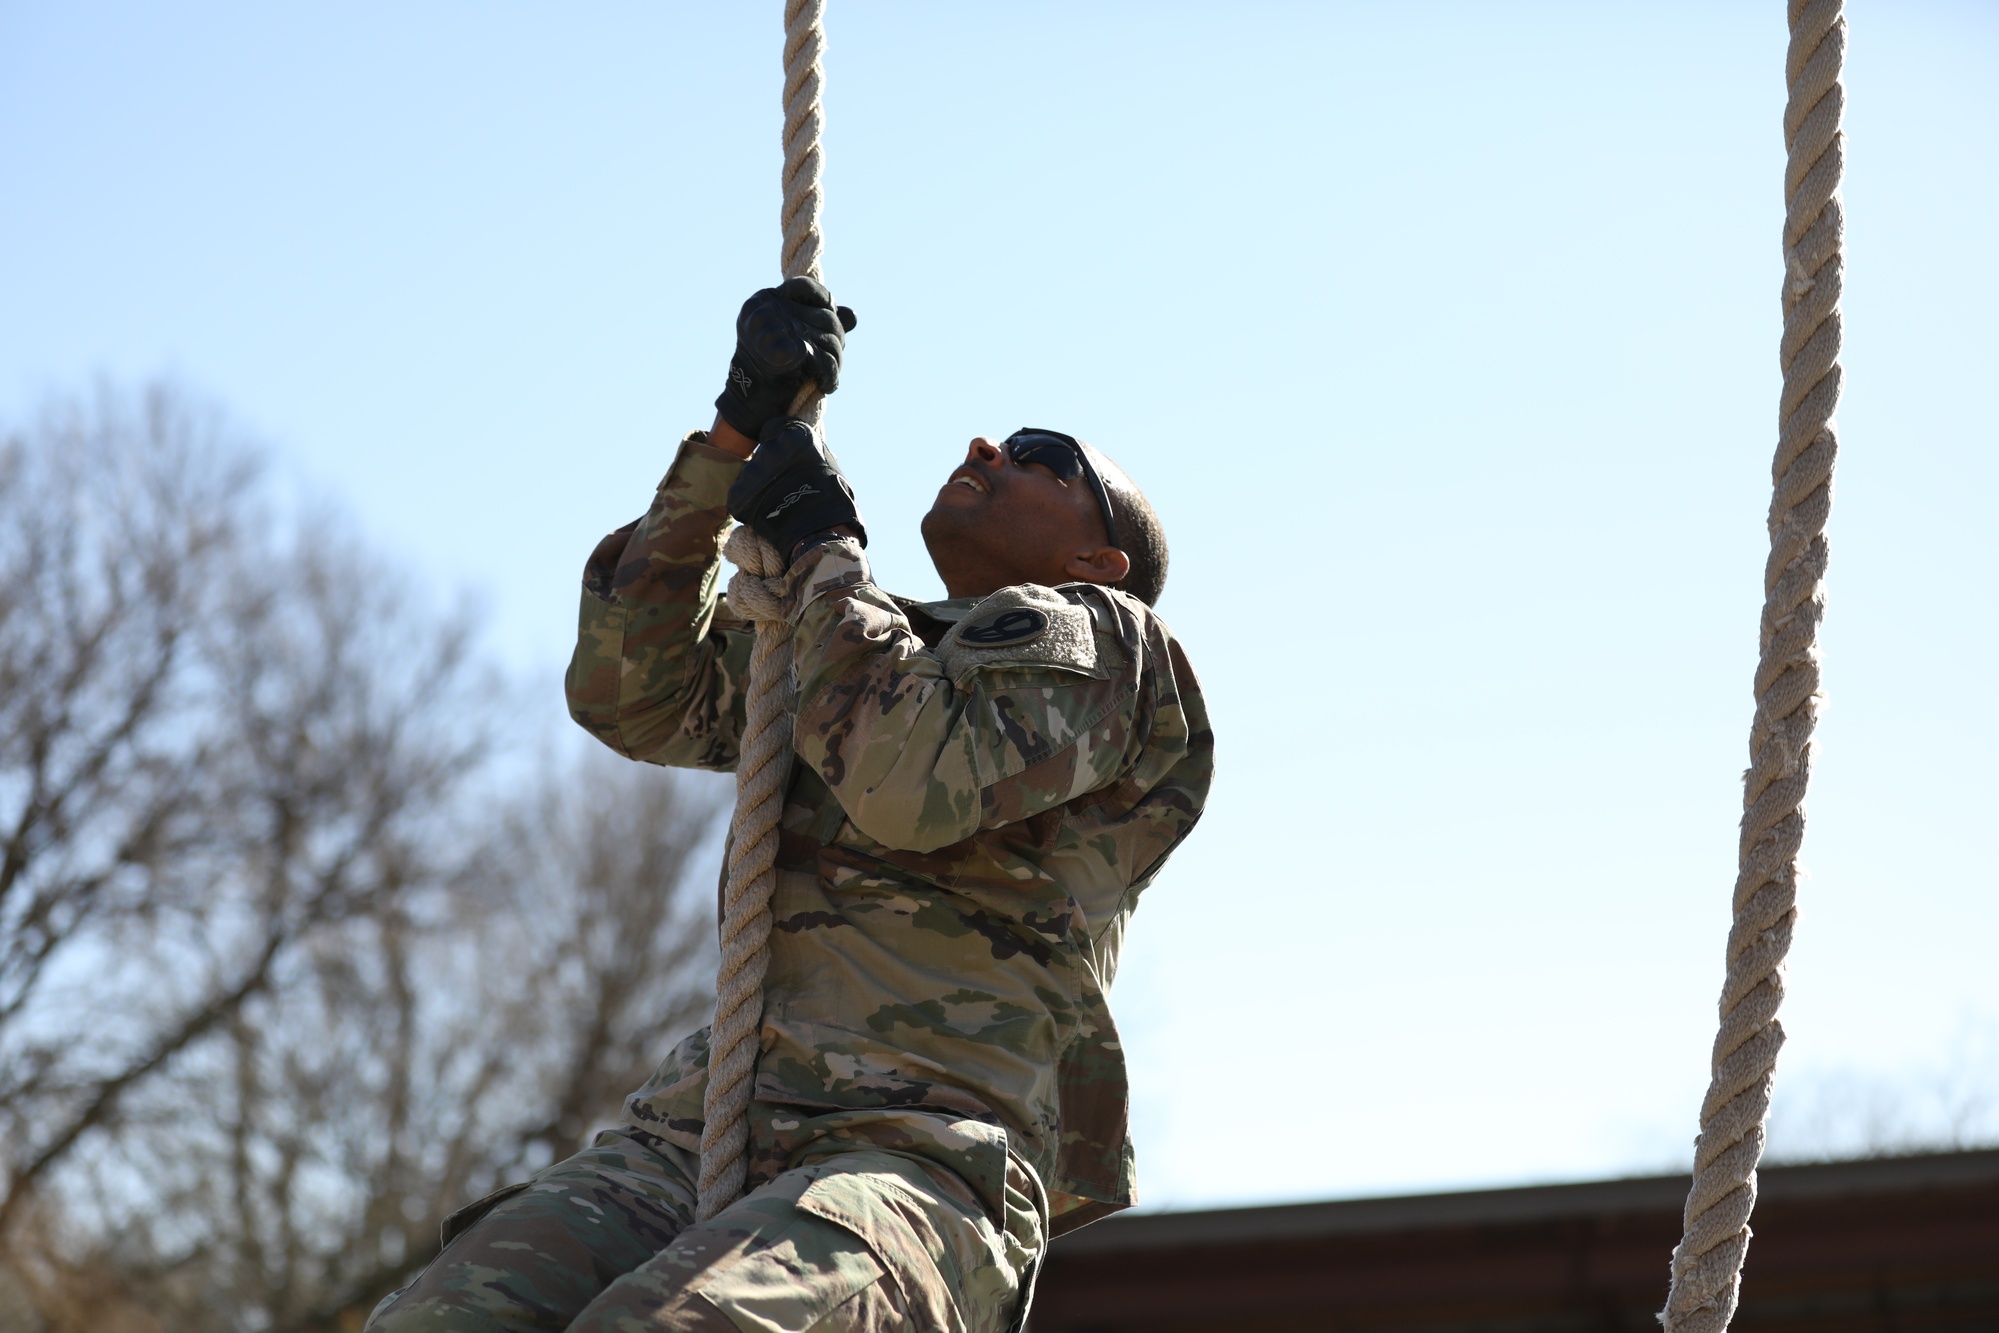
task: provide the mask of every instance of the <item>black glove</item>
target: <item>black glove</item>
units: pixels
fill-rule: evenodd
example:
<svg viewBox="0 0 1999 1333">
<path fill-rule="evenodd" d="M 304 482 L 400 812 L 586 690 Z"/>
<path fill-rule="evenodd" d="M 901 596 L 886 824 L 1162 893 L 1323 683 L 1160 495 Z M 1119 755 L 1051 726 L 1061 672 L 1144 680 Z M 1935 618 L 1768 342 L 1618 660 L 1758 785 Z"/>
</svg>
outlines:
<svg viewBox="0 0 1999 1333">
<path fill-rule="evenodd" d="M 768 422 L 788 416 L 806 379 L 816 381 L 822 393 L 831 394 L 837 387 L 845 333 L 857 324 L 852 310 L 835 306 L 827 289 L 811 277 L 793 277 L 776 287 L 759 290 L 742 305 L 737 322 L 737 341 L 725 388 L 715 402 L 720 415 L 736 430 L 757 439 Z"/>
<path fill-rule="evenodd" d="M 729 512 L 767 540 L 788 561 L 796 544 L 805 537 L 843 524 L 851 526 L 864 547 L 867 540 L 851 488 L 830 451 L 825 449 L 810 426 L 798 419 L 778 418 L 765 425 L 759 445 L 727 493 Z"/>
</svg>

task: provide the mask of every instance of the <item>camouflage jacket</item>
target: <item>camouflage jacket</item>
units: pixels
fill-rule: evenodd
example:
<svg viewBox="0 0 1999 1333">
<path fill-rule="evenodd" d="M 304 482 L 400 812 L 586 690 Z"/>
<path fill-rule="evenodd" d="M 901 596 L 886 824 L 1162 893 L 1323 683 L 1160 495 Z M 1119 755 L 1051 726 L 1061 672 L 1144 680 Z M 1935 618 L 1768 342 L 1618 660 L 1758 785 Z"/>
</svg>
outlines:
<svg viewBox="0 0 1999 1333">
<path fill-rule="evenodd" d="M 980 601 L 906 602 L 875 587 L 858 543 L 839 539 L 806 554 L 784 577 L 794 639 L 796 757 L 784 815 L 752 1134 L 752 1185 L 814 1155 L 862 1141 L 946 1163 L 999 1210 L 1009 1150 L 1044 1186 L 1057 1233 L 1131 1203 L 1136 1195 L 1124 1063 L 1107 1000 L 1127 922 L 1141 893 L 1200 815 L 1212 774 L 1212 737 L 1199 688 L 1179 645 L 1152 610 L 1124 593 L 1086 584 L 1006 589 Z M 752 632 L 718 597 L 726 492 L 742 463 L 690 434 L 644 518 L 604 539 L 586 565 L 578 641 L 566 684 L 573 717 L 607 745 L 633 759 L 723 771 L 735 766 Z M 705 1031 L 687 1040 L 627 1106 L 634 1127 L 697 1149 L 707 1060 Z"/>
</svg>

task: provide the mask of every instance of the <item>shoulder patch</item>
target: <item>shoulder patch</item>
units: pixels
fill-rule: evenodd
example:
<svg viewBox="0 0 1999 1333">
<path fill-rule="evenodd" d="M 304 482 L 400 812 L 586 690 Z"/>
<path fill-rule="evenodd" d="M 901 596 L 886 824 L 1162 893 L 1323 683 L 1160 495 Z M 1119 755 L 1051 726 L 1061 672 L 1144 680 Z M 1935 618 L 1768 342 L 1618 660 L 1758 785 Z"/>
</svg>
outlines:
<svg viewBox="0 0 1999 1333">
<path fill-rule="evenodd" d="M 1040 636 L 1049 626 L 1048 616 L 1041 611 L 1030 607 L 1016 607 L 996 612 L 961 627 L 958 632 L 959 639 L 966 644 L 978 647 L 998 647 L 1022 644 Z"/>
<path fill-rule="evenodd" d="M 954 682 L 961 682 L 976 669 L 1003 667 L 1055 667 L 1100 676 L 1094 619 L 1087 608 L 1072 602 L 1051 589 L 1034 585 L 1019 585 L 997 591 L 977 604 L 941 642 L 938 649 Z"/>
</svg>

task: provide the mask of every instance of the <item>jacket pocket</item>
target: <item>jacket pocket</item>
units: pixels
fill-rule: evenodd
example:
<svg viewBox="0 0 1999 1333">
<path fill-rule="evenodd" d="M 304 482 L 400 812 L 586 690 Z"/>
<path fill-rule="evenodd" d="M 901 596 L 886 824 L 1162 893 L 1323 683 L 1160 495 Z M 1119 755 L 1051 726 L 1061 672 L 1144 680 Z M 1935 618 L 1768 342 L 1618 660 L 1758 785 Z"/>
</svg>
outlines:
<svg viewBox="0 0 1999 1333">
<path fill-rule="evenodd" d="M 440 1228 L 441 1246 L 448 1246 L 501 1202 L 526 1190 L 533 1181 L 523 1181 L 502 1187 L 449 1214 L 442 1223 Z"/>
</svg>

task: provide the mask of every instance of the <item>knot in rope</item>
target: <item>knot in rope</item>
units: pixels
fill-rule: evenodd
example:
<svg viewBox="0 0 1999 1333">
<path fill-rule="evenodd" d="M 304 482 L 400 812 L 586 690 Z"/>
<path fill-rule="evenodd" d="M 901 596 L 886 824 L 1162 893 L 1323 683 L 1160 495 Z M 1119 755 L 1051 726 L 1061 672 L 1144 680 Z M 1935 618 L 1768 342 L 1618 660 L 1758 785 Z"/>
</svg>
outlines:
<svg viewBox="0 0 1999 1333">
<path fill-rule="evenodd" d="M 756 622 L 787 622 L 782 603 L 781 577 L 785 567 L 779 552 L 747 526 L 737 526 L 730 533 L 724 546 L 724 555 L 739 568 L 729 581 L 726 596 L 731 610 L 739 617 Z"/>
</svg>

